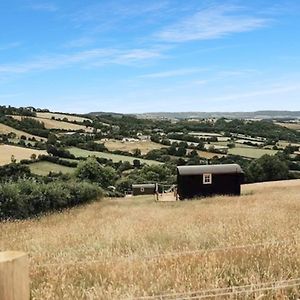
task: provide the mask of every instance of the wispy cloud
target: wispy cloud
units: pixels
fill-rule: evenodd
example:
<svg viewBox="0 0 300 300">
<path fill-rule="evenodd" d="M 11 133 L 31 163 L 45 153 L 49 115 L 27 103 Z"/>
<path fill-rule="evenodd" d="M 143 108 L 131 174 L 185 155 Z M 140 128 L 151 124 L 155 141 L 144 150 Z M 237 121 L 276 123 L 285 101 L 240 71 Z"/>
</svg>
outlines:
<svg viewBox="0 0 300 300">
<path fill-rule="evenodd" d="M 150 2 L 138 1 L 127 1 L 114 0 L 110 1 L 99 1 L 99 3 L 87 5 L 70 15 L 72 21 L 76 22 L 81 24 L 87 22 L 94 22 L 94 21 L 102 23 L 103 19 L 107 19 L 108 15 L 110 19 L 114 18 L 114 22 L 118 22 L 125 19 L 143 15 L 148 14 L 152 15 L 160 12 L 164 9 L 168 7 L 170 1 L 161 1 L 154 3 Z"/>
<path fill-rule="evenodd" d="M 87 37 L 82 37 L 77 39 L 71 40 L 67 42 L 62 46 L 65 48 L 81 48 L 89 46 L 94 42 L 94 39 L 91 37 L 85 36 Z"/>
<path fill-rule="evenodd" d="M 130 64 L 150 60 L 150 59 L 162 57 L 162 52 L 158 49 L 130 49 L 124 50 L 118 49 L 98 48 L 89 50 L 76 52 L 76 53 L 67 54 L 51 55 L 37 58 L 26 62 L 15 64 L 4 64 L 0 65 L 0 74 L 18 74 L 27 73 L 35 71 L 43 71 L 52 70 L 79 65 L 84 63 L 84 67 L 95 67 L 107 64 Z"/>
<path fill-rule="evenodd" d="M 13 43 L 9 43 L 4 45 L 0 45 L 0 51 L 10 50 L 11 49 L 19 47 L 21 44 L 20 42 L 11 42 Z"/>
<path fill-rule="evenodd" d="M 270 19 L 244 14 L 241 8 L 230 5 L 221 5 L 217 6 L 213 6 L 200 10 L 195 14 L 165 28 L 155 35 L 161 40 L 169 42 L 183 42 L 197 40 L 204 40 L 220 38 L 230 34 L 251 31 L 266 26 Z"/>
<path fill-rule="evenodd" d="M 53 12 L 58 11 L 58 6 L 53 3 L 49 2 L 32 2 L 29 4 L 29 8 L 36 11 Z"/>
<path fill-rule="evenodd" d="M 175 77 L 188 75 L 200 72 L 200 71 L 204 71 L 206 69 L 189 68 L 186 69 L 182 69 L 172 70 L 161 72 L 154 73 L 142 75 L 142 76 L 139 77 L 146 78 L 162 78 Z"/>
<path fill-rule="evenodd" d="M 132 49 L 134 50 L 126 51 L 124 53 L 120 53 L 112 60 L 116 63 L 123 64 L 132 63 L 137 61 L 141 61 L 158 58 L 163 57 L 162 52 L 161 50 L 157 49 Z"/>
<path fill-rule="evenodd" d="M 300 91 L 300 84 L 296 83 L 294 84 L 281 85 L 275 86 L 271 86 L 267 88 L 258 89 L 256 90 L 242 93 L 238 93 L 226 95 L 225 96 L 215 97 L 206 100 L 211 101 L 222 101 L 237 100 L 261 96 L 273 95 L 282 94 L 295 91 Z"/>
</svg>

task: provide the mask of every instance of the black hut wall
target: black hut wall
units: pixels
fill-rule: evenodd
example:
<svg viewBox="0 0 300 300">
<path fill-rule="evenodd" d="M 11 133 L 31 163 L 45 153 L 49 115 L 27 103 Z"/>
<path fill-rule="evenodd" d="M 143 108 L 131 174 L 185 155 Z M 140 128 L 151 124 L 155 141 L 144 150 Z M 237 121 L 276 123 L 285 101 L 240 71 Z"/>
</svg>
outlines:
<svg viewBox="0 0 300 300">
<path fill-rule="evenodd" d="M 185 199 L 197 197 L 205 197 L 214 195 L 218 194 L 223 195 L 240 195 L 241 191 L 240 187 L 243 180 L 243 174 L 237 173 L 230 173 L 226 174 L 212 174 L 212 184 L 203 184 L 203 174 L 197 175 L 187 175 L 183 176 L 177 173 L 178 183 L 178 194 L 181 199 Z"/>
</svg>

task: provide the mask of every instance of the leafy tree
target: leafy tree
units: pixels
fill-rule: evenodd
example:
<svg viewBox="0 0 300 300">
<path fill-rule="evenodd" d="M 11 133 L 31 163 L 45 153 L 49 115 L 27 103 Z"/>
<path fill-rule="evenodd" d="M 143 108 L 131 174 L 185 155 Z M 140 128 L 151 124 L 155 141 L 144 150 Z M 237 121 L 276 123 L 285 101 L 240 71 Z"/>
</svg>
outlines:
<svg viewBox="0 0 300 300">
<path fill-rule="evenodd" d="M 51 133 L 48 135 L 48 137 L 47 144 L 54 145 L 54 146 L 57 145 L 57 138 L 55 134 Z"/>
<path fill-rule="evenodd" d="M 136 159 L 134 159 L 133 162 L 133 166 L 136 168 L 140 168 L 141 164 L 140 160 Z"/>
<path fill-rule="evenodd" d="M 282 160 L 277 156 L 264 155 L 260 158 L 251 162 L 248 168 L 247 173 L 248 180 L 251 182 L 281 180 L 288 179 L 289 173 L 289 169 L 286 161 Z"/>
<path fill-rule="evenodd" d="M 133 182 L 134 183 L 132 179 L 128 178 L 123 178 L 119 179 L 116 183 L 116 189 L 118 192 L 125 193 L 125 192 L 130 190 L 132 186 Z"/>
<path fill-rule="evenodd" d="M 134 149 L 133 152 L 133 156 L 136 157 L 141 157 L 142 153 L 141 155 L 141 150 L 137 148 L 138 149 Z"/>
<path fill-rule="evenodd" d="M 87 159 L 87 160 L 80 163 L 79 164 L 75 172 L 75 176 L 80 179 L 98 183 L 101 187 L 106 188 L 111 185 L 114 185 L 117 178 L 117 174 L 115 170 L 111 167 L 107 166 L 103 166 L 93 157 L 91 157 Z"/>
</svg>

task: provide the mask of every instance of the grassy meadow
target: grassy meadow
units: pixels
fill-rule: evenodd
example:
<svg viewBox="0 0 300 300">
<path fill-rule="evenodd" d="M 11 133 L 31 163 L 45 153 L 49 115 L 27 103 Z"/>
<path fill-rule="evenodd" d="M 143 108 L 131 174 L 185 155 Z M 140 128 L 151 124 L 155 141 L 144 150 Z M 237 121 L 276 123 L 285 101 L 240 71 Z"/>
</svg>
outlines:
<svg viewBox="0 0 300 300">
<path fill-rule="evenodd" d="M 35 174 L 43 176 L 46 176 L 51 172 L 59 173 L 60 172 L 64 174 L 70 174 L 74 172 L 75 170 L 75 168 L 73 168 L 61 165 L 46 161 L 38 161 L 40 162 L 36 162 L 29 165 L 29 167 L 32 173 Z"/>
<path fill-rule="evenodd" d="M 77 157 L 84 157 L 93 156 L 108 159 L 112 159 L 113 162 L 126 161 L 130 162 L 131 164 L 136 159 L 140 160 L 141 163 L 146 163 L 150 165 L 158 165 L 162 163 L 156 161 L 138 158 L 133 157 L 129 156 L 120 155 L 109 153 L 93 151 L 86 150 L 74 147 L 70 147 L 72 148 L 68 148 L 69 152 Z"/>
<path fill-rule="evenodd" d="M 284 127 L 295 130 L 300 131 L 300 122 L 296 123 L 278 123 L 280 122 L 276 123 L 276 124 L 281 126 Z"/>
<path fill-rule="evenodd" d="M 0 223 L 1 238 L 0 243 L 1 250 L 21 250 L 29 253 L 31 264 L 30 268 L 32 299 L 132 299 L 142 296 L 179 293 L 201 290 L 270 282 L 300 277 L 300 250 L 299 246 L 300 232 L 300 202 L 300 180 L 243 186 L 243 197 L 214 197 L 197 201 L 171 202 L 154 202 L 152 196 L 121 199 L 106 199 L 102 201 L 32 220 Z M 210 297 L 210 299 L 298 299 L 300 295 L 300 288 L 289 288 L 275 291 L 264 291 L 228 297 Z M 185 297 L 153 298 L 150 299 L 198 299 L 191 294 Z"/>
<path fill-rule="evenodd" d="M 242 146 L 242 147 L 237 146 L 234 148 L 232 148 L 228 150 L 228 154 L 237 155 L 243 156 L 244 157 L 257 159 L 266 154 L 270 155 L 274 155 L 278 152 L 277 150 L 265 149 L 258 148 L 246 147 Z"/>
</svg>

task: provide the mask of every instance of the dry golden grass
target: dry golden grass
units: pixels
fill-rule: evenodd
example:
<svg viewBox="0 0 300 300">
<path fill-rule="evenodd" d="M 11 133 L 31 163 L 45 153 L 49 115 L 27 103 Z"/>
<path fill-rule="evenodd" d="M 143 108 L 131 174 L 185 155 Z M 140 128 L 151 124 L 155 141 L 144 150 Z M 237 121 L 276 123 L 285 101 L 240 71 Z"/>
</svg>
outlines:
<svg viewBox="0 0 300 300">
<path fill-rule="evenodd" d="M 33 138 L 33 137 L 38 141 L 42 140 L 46 140 L 45 138 L 37 136 L 32 135 L 27 133 L 23 131 L 18 130 L 4 124 L 0 123 L 0 133 L 3 134 L 15 133 L 18 138 L 20 138 L 22 135 L 27 137 L 28 138 Z"/>
<path fill-rule="evenodd" d="M 56 113 L 38 112 L 36 114 L 38 118 L 48 119 L 52 119 L 53 116 L 56 119 L 60 119 L 67 118 L 69 122 L 70 121 L 82 122 L 86 120 L 91 121 L 90 119 L 76 116 L 64 114 Z"/>
<path fill-rule="evenodd" d="M 30 159 L 30 158 L 32 154 L 36 154 L 37 156 L 41 154 L 47 154 L 47 152 L 42 150 L 37 150 L 26 148 L 16 146 L 8 145 L 0 145 L 0 165 L 10 164 L 12 155 L 14 156 L 17 161 L 24 159 Z"/>
<path fill-rule="evenodd" d="M 45 124 L 45 128 L 50 129 L 58 129 L 74 131 L 77 130 L 83 130 L 87 132 L 92 132 L 93 130 L 93 128 L 91 127 L 87 127 L 82 125 L 74 124 L 67 122 L 54 120 L 50 119 L 34 117 L 29 117 Z M 25 117 L 21 116 L 12 115 L 10 116 L 17 120 L 20 120 Z"/>
<path fill-rule="evenodd" d="M 217 197 L 196 201 L 154 203 L 152 197 L 107 200 L 34 220 L 0 223 L 1 235 L 0 250 L 22 250 L 28 252 L 31 258 L 32 299 L 115 299 L 132 298 L 145 295 L 158 295 L 166 292 L 173 293 L 259 283 L 300 277 L 300 253 L 299 249 L 300 229 L 300 181 L 283 182 L 243 186 L 243 197 Z M 300 295 L 299 288 L 252 293 L 237 296 L 213 298 L 210 299 L 297 299 Z M 212 249 L 242 245 L 252 245 L 258 243 L 266 243 L 274 241 L 285 241 L 260 246 L 213 251 Z M 208 251 L 191 254 L 167 256 L 159 256 L 169 253 L 200 250 Z"/>
<path fill-rule="evenodd" d="M 105 141 L 105 145 L 110 151 L 119 150 L 125 151 L 132 152 L 136 149 L 140 149 L 142 154 L 147 154 L 150 150 L 160 149 L 165 146 L 160 144 L 152 142 L 153 141 L 145 141 L 127 142 L 123 142 L 119 140 L 110 140 L 106 142 Z"/>
<path fill-rule="evenodd" d="M 277 122 L 279 123 L 274 123 L 283 127 L 285 127 L 291 129 L 297 130 L 300 131 L 300 123 L 281 123 Z"/>
</svg>

